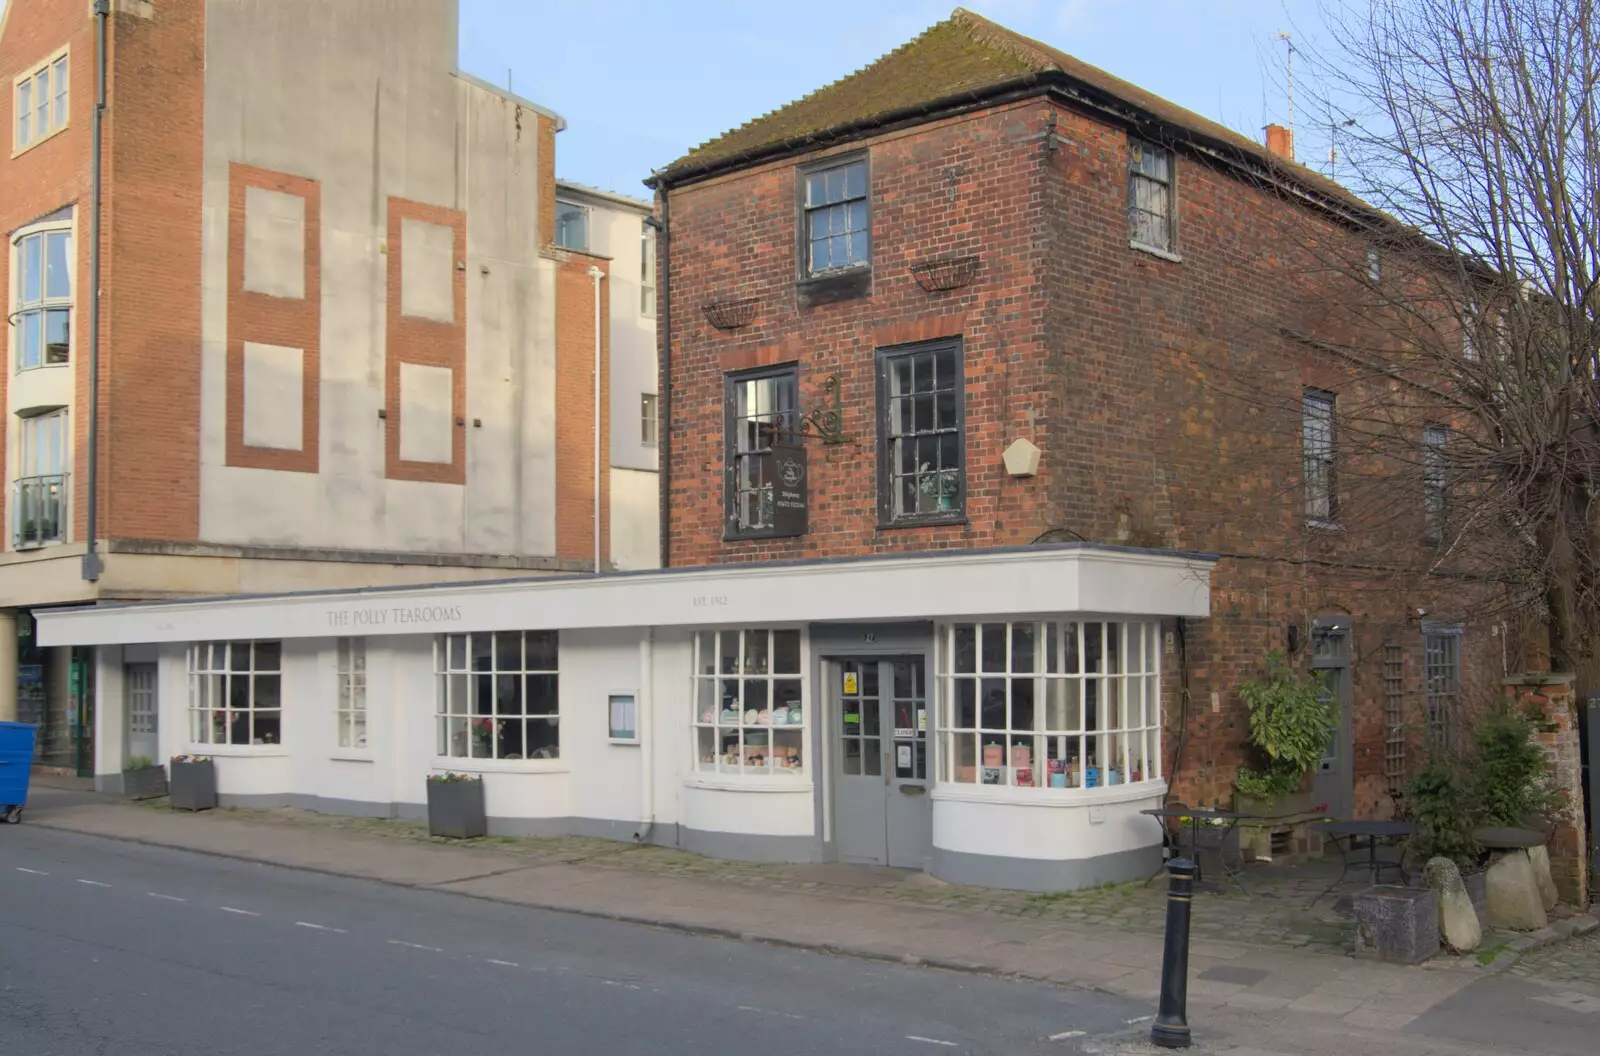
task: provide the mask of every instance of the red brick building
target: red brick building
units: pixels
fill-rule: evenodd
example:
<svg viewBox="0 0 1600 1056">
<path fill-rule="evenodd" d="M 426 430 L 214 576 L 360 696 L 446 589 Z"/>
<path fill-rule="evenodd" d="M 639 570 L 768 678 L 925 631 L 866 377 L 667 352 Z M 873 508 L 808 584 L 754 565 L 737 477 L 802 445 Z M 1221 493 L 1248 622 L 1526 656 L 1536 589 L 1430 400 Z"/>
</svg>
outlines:
<svg viewBox="0 0 1600 1056">
<path fill-rule="evenodd" d="M 1445 516 L 1444 484 L 1421 473 L 1380 515 L 1363 507 L 1339 465 L 1343 408 L 1392 385 L 1426 422 L 1431 395 L 1344 355 L 1341 308 L 1360 301 L 1360 282 L 1319 267 L 1311 242 L 1367 260 L 1365 282 L 1385 280 L 1367 232 L 1382 220 L 1338 185 L 1292 160 L 1287 132 L 1274 128 L 1272 149 L 1048 47 L 962 10 L 865 69 L 698 147 L 651 178 L 670 236 L 663 240 L 671 325 L 664 337 L 668 564 L 683 566 L 1021 546 L 1069 540 L 1218 555 L 1208 620 L 1167 622 L 1163 632 L 1166 770 L 1177 798 L 1226 804 L 1242 753 L 1247 717 L 1234 689 L 1275 649 L 1325 673 L 1341 706 L 1341 729 L 1315 782 L 1318 804 L 1339 815 L 1382 816 L 1428 735 L 1450 729 L 1521 660 L 1495 587 L 1437 557 L 1435 517 Z M 779 467 L 796 433 L 808 457 L 804 521 L 784 515 Z"/>
</svg>

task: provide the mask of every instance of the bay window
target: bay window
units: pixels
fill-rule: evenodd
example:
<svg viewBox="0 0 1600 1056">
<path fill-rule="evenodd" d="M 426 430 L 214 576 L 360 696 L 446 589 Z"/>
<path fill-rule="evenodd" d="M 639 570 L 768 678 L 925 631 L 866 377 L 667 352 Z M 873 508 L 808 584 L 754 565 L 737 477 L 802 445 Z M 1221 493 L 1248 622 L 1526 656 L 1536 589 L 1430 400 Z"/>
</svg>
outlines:
<svg viewBox="0 0 1600 1056">
<path fill-rule="evenodd" d="M 1153 781 L 1161 778 L 1159 626 L 1156 622 L 1087 621 L 957 623 L 940 627 L 940 775 L 942 782 L 1031 788 L 1086 789 Z"/>
<path fill-rule="evenodd" d="M 195 744 L 276 746 L 282 743 L 281 643 L 276 641 L 226 641 L 193 644 L 189 650 L 191 739 Z"/>
<path fill-rule="evenodd" d="M 799 630 L 746 629 L 701 631 L 694 637 L 694 716 L 696 764 L 699 772 L 762 777 L 785 774 L 798 776 L 804 773 L 805 732 L 809 710 L 805 705 L 802 690 L 800 636 Z"/>
<path fill-rule="evenodd" d="M 552 760 L 560 758 L 559 695 L 559 636 L 557 631 L 504 631 L 440 636 L 435 644 L 437 754 L 442 757 L 488 760 Z"/>
<path fill-rule="evenodd" d="M 72 312 L 72 235 L 69 228 L 34 230 L 16 238 L 13 243 L 12 338 L 14 367 L 19 371 L 44 366 L 64 365 L 70 360 Z"/>
</svg>

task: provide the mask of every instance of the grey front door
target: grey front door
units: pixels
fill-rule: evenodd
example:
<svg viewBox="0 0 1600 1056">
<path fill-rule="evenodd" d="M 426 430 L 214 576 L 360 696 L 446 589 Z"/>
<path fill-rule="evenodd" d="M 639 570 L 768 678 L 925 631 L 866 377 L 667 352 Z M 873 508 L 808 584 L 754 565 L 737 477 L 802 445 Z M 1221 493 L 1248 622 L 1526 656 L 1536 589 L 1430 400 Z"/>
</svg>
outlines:
<svg viewBox="0 0 1600 1056">
<path fill-rule="evenodd" d="M 1313 781 L 1314 803 L 1319 805 L 1325 804 L 1329 815 L 1336 818 L 1350 818 L 1353 807 L 1353 735 L 1351 691 L 1351 624 L 1348 617 L 1318 617 L 1314 624 L 1312 635 L 1312 668 L 1327 697 L 1334 705 L 1336 719 L 1334 731 Z"/>
<path fill-rule="evenodd" d="M 835 700 L 835 815 L 838 852 L 840 860 L 921 869 L 931 852 L 931 813 L 929 801 L 929 710 L 925 663 L 919 658 L 842 660 L 830 665 Z"/>
<path fill-rule="evenodd" d="M 125 689 L 125 707 L 128 725 L 128 759 L 141 758 L 154 762 L 159 761 L 159 725 L 157 701 L 157 665 L 152 663 L 135 663 L 125 665 L 124 681 Z"/>
</svg>

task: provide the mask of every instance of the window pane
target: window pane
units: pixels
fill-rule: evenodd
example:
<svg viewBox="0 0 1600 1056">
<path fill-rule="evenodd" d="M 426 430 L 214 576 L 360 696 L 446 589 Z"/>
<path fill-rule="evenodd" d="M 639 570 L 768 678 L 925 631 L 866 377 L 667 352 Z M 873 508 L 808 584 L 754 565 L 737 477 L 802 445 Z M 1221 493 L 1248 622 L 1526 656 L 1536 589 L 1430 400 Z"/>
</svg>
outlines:
<svg viewBox="0 0 1600 1056">
<path fill-rule="evenodd" d="M 853 264 L 865 264 L 869 259 L 869 237 L 868 232 L 861 230 L 850 234 L 848 247 L 849 257 L 849 262 Z"/>
<path fill-rule="evenodd" d="M 1006 670 L 1006 637 L 1007 625 L 1003 623 L 992 623 L 982 625 L 981 643 L 982 647 L 983 667 L 984 672 L 1002 672 Z"/>
<path fill-rule="evenodd" d="M 25 304 L 38 302 L 42 295 L 42 259 L 43 237 L 35 235 L 23 240 L 22 247 L 22 272 L 20 293 L 21 301 Z"/>
<path fill-rule="evenodd" d="M 46 269 L 45 296 L 51 298 L 69 298 L 71 294 L 71 275 L 69 265 L 70 236 L 68 232 L 54 232 L 45 235 L 46 253 Z"/>
<path fill-rule="evenodd" d="M 63 127 L 67 122 L 67 111 L 69 80 L 68 75 L 68 56 L 63 56 L 54 63 L 54 90 L 55 94 L 54 123 L 56 127 Z"/>
<path fill-rule="evenodd" d="M 254 670 L 266 672 L 278 672 L 281 668 L 281 643 L 276 641 L 264 641 L 255 643 L 254 654 Z"/>
<path fill-rule="evenodd" d="M 48 69 L 36 75 L 33 82 L 33 91 L 35 102 L 35 112 L 34 123 L 36 136 L 41 135 L 50 130 L 49 115 L 50 115 L 49 78 Z"/>
<path fill-rule="evenodd" d="M 36 311 L 19 316 L 20 333 L 18 355 L 18 366 L 22 368 L 37 367 L 42 361 L 42 337 L 41 333 L 42 315 Z"/>
<path fill-rule="evenodd" d="M 856 162 L 846 168 L 846 196 L 850 198 L 860 198 L 866 196 L 866 185 L 867 167 L 865 162 Z"/>
<path fill-rule="evenodd" d="M 829 170 L 824 173 L 825 183 L 825 201 L 832 203 L 842 201 L 845 196 L 845 172 L 843 168 Z"/>
<path fill-rule="evenodd" d="M 954 628 L 953 636 L 954 642 L 954 656 L 953 671 L 969 673 L 975 672 L 976 634 L 974 625 L 959 625 Z"/>
<path fill-rule="evenodd" d="M 800 669 L 800 632 L 796 630 L 778 630 L 773 633 L 773 651 L 774 655 L 772 669 L 776 673 L 798 673 Z"/>
<path fill-rule="evenodd" d="M 526 682 L 526 713 L 531 716 L 537 715 L 552 716 L 559 714 L 559 676 L 554 674 L 528 675 Z"/>
<path fill-rule="evenodd" d="M 63 364 L 68 362 L 70 345 L 70 311 L 66 309 L 55 309 L 47 312 L 45 316 L 45 339 L 44 360 L 45 364 Z"/>
<path fill-rule="evenodd" d="M 824 176 L 820 173 L 813 173 L 808 176 L 806 182 L 806 206 L 820 206 L 824 200 Z"/>
<path fill-rule="evenodd" d="M 26 146 L 31 140 L 30 130 L 31 126 L 31 81 L 25 81 L 18 85 L 16 97 L 17 115 L 17 130 L 16 135 L 18 147 Z"/>
<path fill-rule="evenodd" d="M 853 233 L 860 233 L 864 235 L 868 228 L 867 204 L 863 201 L 851 202 L 846 208 L 847 230 Z"/>
<path fill-rule="evenodd" d="M 976 716 L 977 681 L 973 679 L 963 678 L 955 680 L 956 702 L 954 726 L 959 729 L 975 729 L 977 725 Z"/>
<path fill-rule="evenodd" d="M 523 670 L 522 642 L 523 636 L 521 632 L 513 631 L 503 631 L 494 633 L 494 670 L 501 672 L 519 672 Z"/>
</svg>

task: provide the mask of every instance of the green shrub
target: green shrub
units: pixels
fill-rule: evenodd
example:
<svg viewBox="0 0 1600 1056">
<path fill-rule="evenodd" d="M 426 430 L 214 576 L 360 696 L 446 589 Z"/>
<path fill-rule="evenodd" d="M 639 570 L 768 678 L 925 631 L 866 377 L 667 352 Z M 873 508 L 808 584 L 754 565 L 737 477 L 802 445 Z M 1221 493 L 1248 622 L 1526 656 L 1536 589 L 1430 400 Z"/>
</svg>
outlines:
<svg viewBox="0 0 1600 1056">
<path fill-rule="evenodd" d="M 129 771 L 135 771 L 147 768 L 152 765 L 152 758 L 140 755 L 131 757 L 128 762 L 126 769 Z"/>
<path fill-rule="evenodd" d="M 1416 774 L 1406 785 L 1406 797 L 1412 818 L 1419 830 L 1411 841 L 1411 849 L 1422 861 L 1436 856 L 1449 858 L 1465 869 L 1473 867 L 1482 850 L 1471 834 L 1476 825 L 1474 806 L 1470 792 L 1458 766 L 1446 760 L 1436 759 Z"/>
<path fill-rule="evenodd" d="M 1264 673 L 1242 683 L 1237 690 L 1249 709 L 1249 742 L 1264 765 L 1242 769 L 1234 785 L 1242 794 L 1264 798 L 1292 793 L 1301 789 L 1306 775 L 1319 765 L 1335 728 L 1335 708 L 1319 684 L 1296 671 L 1279 652 L 1269 653 Z"/>
<path fill-rule="evenodd" d="M 1534 739 L 1535 728 L 1527 718 L 1509 711 L 1503 711 L 1488 717 L 1476 727 L 1474 734 L 1477 750 L 1473 774 L 1473 794 L 1487 825 L 1521 827 L 1530 815 L 1547 815 L 1559 812 L 1560 801 L 1548 782 L 1546 753 Z"/>
</svg>

